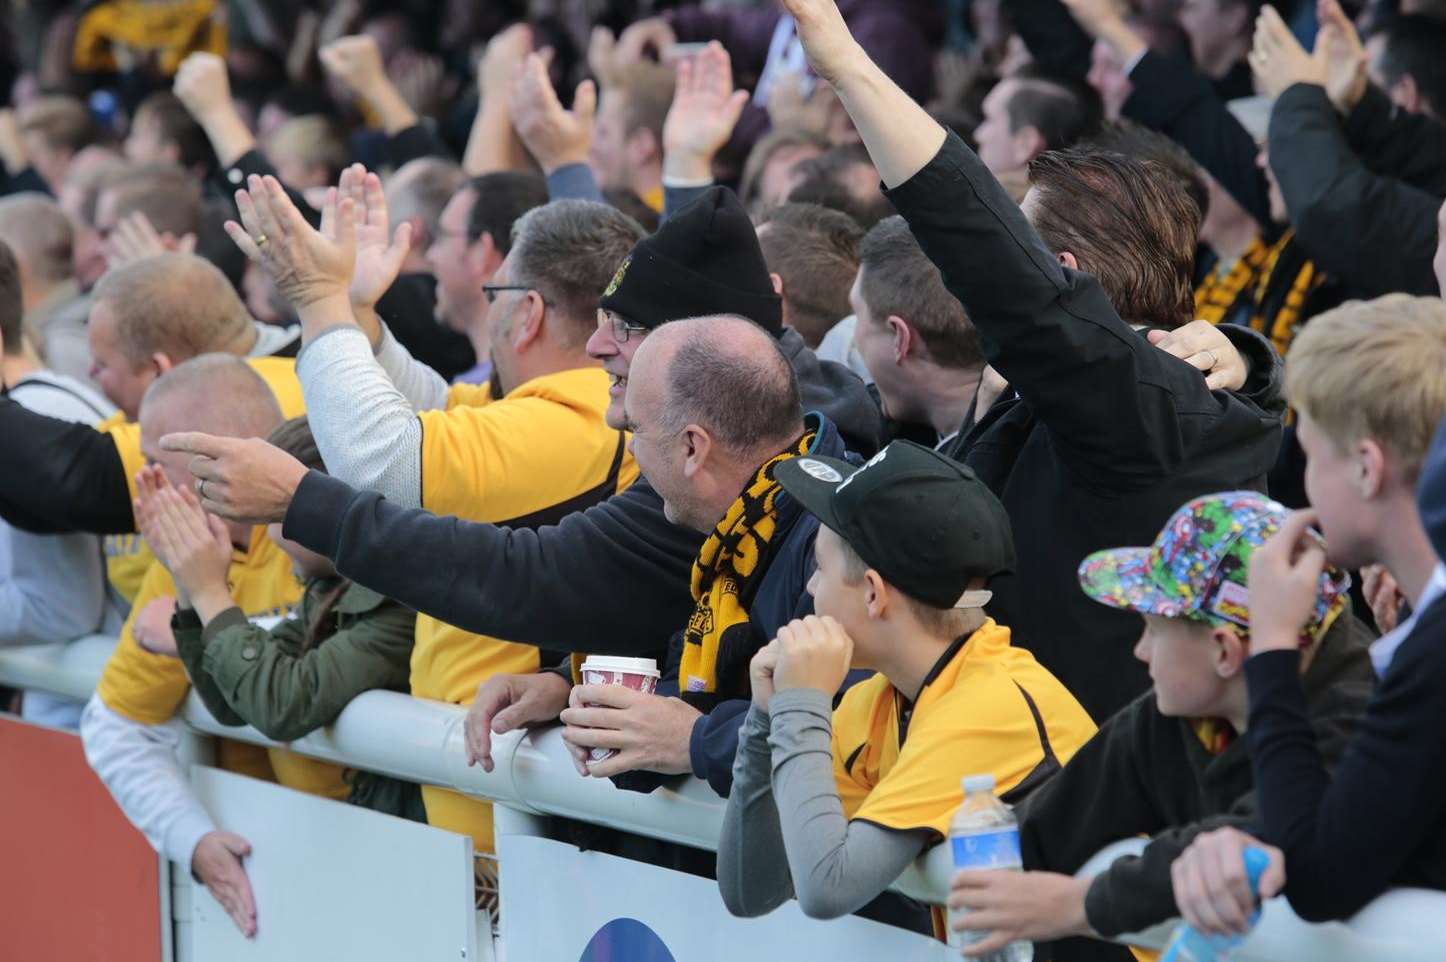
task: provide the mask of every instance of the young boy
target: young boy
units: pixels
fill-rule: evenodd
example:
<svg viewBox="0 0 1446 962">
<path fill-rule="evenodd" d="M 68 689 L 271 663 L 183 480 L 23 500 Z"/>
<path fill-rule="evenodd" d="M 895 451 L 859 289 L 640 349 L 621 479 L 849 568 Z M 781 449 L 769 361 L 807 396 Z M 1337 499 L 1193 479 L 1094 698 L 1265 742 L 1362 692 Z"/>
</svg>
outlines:
<svg viewBox="0 0 1446 962">
<path fill-rule="evenodd" d="M 970 469 L 916 444 L 897 440 L 860 469 L 840 460 L 805 457 L 780 465 L 777 476 L 782 488 L 822 522 L 816 541 L 817 570 L 809 584 L 817 615 L 787 625 L 752 661 L 752 704 L 741 736 L 719 852 L 718 875 L 724 902 L 735 915 L 761 916 L 796 894 L 805 914 L 827 918 L 854 912 L 880 895 L 923 850 L 941 840 L 961 799 L 960 779 L 971 774 L 992 774 L 1000 797 L 1016 801 L 1055 773 L 1095 731 L 1092 721 L 1070 693 L 980 609 L 991 597 L 983 585 L 1015 563 L 1010 521 L 999 501 Z M 875 669 L 880 674 L 849 689 L 835 712 L 831 702 L 850 667 Z"/>
<path fill-rule="evenodd" d="M 1247 699 L 1243 665 L 1252 648 L 1252 600 L 1245 585 L 1249 561 L 1256 549 L 1285 523 L 1289 511 L 1259 493 L 1242 491 L 1201 497 L 1178 509 L 1149 548 L 1122 548 L 1095 553 L 1079 567 L 1084 592 L 1099 603 L 1143 614 L 1145 627 L 1134 654 L 1149 667 L 1153 688 L 1110 719 L 1059 775 L 1027 801 L 1022 811 L 1021 848 L 1027 873 L 960 872 L 952 882 L 950 905 L 971 909 L 960 926 L 994 933 L 974 948 L 982 952 L 1016 937 L 1038 941 L 1090 934 L 1111 937 L 1142 930 L 1177 914 L 1169 867 L 1197 833 L 1220 825 L 1248 823 L 1255 810 L 1252 773 L 1245 740 Z M 1350 613 L 1347 575 L 1333 569 L 1317 575 L 1309 618 L 1295 635 L 1318 749 L 1328 765 L 1339 759 L 1370 694 L 1373 677 L 1367 651 L 1368 630 Z M 1142 855 L 1121 858 L 1093 879 L 1076 879 L 1073 874 L 1107 844 L 1136 835 L 1152 836 Z M 1124 950 L 1100 943 L 1061 946 L 1058 958 L 1121 958 Z"/>
<path fill-rule="evenodd" d="M 1422 521 L 1416 490 L 1433 434 L 1446 410 L 1446 302 L 1397 294 L 1366 302 L 1351 302 L 1313 319 L 1293 344 L 1286 362 L 1286 392 L 1299 417 L 1299 438 L 1307 459 L 1306 488 L 1314 511 L 1298 513 L 1252 558 L 1250 592 L 1257 597 L 1255 644 L 1245 670 L 1249 688 L 1249 742 L 1260 810 L 1260 837 L 1279 847 L 1261 884 L 1262 896 L 1284 890 L 1295 913 L 1310 921 L 1348 918 L 1394 884 L 1446 889 L 1446 629 L 1446 575 Z M 1384 563 L 1411 604 L 1414 616 L 1373 645 L 1371 655 L 1381 681 L 1332 780 L 1310 746 L 1309 721 L 1290 640 L 1307 617 L 1309 587 L 1328 560 L 1345 568 Z M 1221 830 L 1199 838 L 1172 869 L 1176 899 L 1187 920 L 1209 932 L 1244 930 L 1253 899 L 1241 876 L 1241 848 L 1259 842 L 1238 831 Z M 1429 510 L 1435 487 L 1421 488 Z M 1314 525 L 1326 538 L 1325 548 L 1309 529 Z"/>
</svg>

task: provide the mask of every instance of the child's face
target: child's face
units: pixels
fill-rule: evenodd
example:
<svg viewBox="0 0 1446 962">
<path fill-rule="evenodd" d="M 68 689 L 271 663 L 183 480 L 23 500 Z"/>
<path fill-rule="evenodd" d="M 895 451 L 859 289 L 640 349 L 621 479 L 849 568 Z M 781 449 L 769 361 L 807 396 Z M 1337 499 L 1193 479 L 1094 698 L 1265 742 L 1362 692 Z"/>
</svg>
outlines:
<svg viewBox="0 0 1446 962">
<path fill-rule="evenodd" d="M 294 573 L 299 580 L 305 582 L 313 579 L 333 576 L 337 571 L 330 560 L 305 548 L 293 541 L 284 538 L 282 534 L 282 525 L 278 523 L 268 524 L 267 532 L 270 539 L 280 547 L 292 560 Z"/>
<path fill-rule="evenodd" d="M 1218 645 L 1209 626 L 1187 620 L 1144 615 L 1145 629 L 1134 650 L 1135 656 L 1149 667 L 1158 708 L 1166 716 L 1196 718 L 1222 715 L 1229 682 L 1217 672 Z"/>
<path fill-rule="evenodd" d="M 1379 560 L 1365 542 L 1377 524 L 1377 519 L 1360 487 L 1362 468 L 1357 455 L 1344 451 L 1313 422 L 1302 410 L 1298 413 L 1297 436 L 1307 460 L 1304 480 L 1306 492 L 1312 507 L 1318 513 L 1320 533 L 1327 539 L 1329 561 L 1339 567 L 1352 569 L 1366 566 Z"/>
<path fill-rule="evenodd" d="M 869 619 L 867 604 L 868 582 L 862 578 L 852 585 L 846 581 L 847 565 L 844 543 L 838 534 L 826 527 L 820 525 L 815 544 L 816 569 L 807 587 L 814 600 L 814 608 L 817 615 L 835 618 L 854 641 L 853 668 L 868 668 L 866 649 Z"/>
</svg>

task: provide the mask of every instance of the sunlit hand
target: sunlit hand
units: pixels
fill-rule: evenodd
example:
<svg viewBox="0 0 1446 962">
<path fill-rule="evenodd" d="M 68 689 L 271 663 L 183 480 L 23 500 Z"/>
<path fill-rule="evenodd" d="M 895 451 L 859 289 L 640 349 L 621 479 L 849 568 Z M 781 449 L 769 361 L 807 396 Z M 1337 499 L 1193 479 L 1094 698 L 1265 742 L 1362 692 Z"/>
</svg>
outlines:
<svg viewBox="0 0 1446 962">
<path fill-rule="evenodd" d="M 313 229 L 294 205 L 276 178 L 249 176 L 247 189 L 235 193 L 242 223 L 227 221 L 224 229 L 248 258 L 266 269 L 278 291 L 298 312 L 319 302 L 347 298 L 356 256 L 356 234 L 354 202 L 350 197 L 338 200 L 332 191 L 322 212 L 321 230 Z"/>
<path fill-rule="evenodd" d="M 693 726 L 702 713 L 680 699 L 641 692 L 618 685 L 580 685 L 572 689 L 569 708 L 562 712 L 561 719 L 566 726 L 562 736 L 575 751 L 597 748 L 617 750 L 618 754 L 602 761 L 584 761 L 579 769 L 594 777 L 607 777 L 641 769 L 668 775 L 691 772 L 690 741 Z"/>
<path fill-rule="evenodd" d="M 660 60 L 677 41 L 676 33 L 666 20 L 658 17 L 636 21 L 621 32 L 612 51 L 611 62 L 614 67 L 625 67 L 645 60 L 650 49 Z"/>
<path fill-rule="evenodd" d="M 852 639 L 832 617 L 811 615 L 794 621 L 779 629 L 776 641 L 780 654 L 773 672 L 773 683 L 776 691 L 801 688 L 819 690 L 832 697 L 842 684 L 850 666 L 853 648 Z"/>
<path fill-rule="evenodd" d="M 253 938 L 257 930 L 257 915 L 254 896 L 241 859 L 252 853 L 248 840 L 229 832 L 213 831 L 203 836 L 193 852 L 190 870 L 207 888 L 245 937 Z"/>
<path fill-rule="evenodd" d="M 388 205 L 380 178 L 359 164 L 354 164 L 342 171 L 338 185 L 338 197 L 351 199 L 356 230 L 356 256 L 349 289 L 350 303 L 359 311 L 372 309 L 395 281 L 410 249 L 412 227 L 409 223 L 402 223 L 393 233 L 390 228 Z"/>
<path fill-rule="evenodd" d="M 517 134 L 545 172 L 550 173 L 564 166 L 586 162 L 592 139 L 597 100 L 596 85 L 591 81 L 583 81 L 576 90 L 572 111 L 565 110 L 558 99 L 548 75 L 548 57 L 541 54 L 529 54 L 511 85 L 509 107 Z"/>
<path fill-rule="evenodd" d="M 567 707 L 571 686 L 568 680 L 553 672 L 540 672 L 535 674 L 492 676 L 480 686 L 464 720 L 464 728 L 468 765 L 482 765 L 484 771 L 491 772 L 494 767 L 491 751 L 491 736 L 538 724 L 556 721 L 563 710 Z"/>
<path fill-rule="evenodd" d="M 225 62 L 219 55 L 203 52 L 195 52 L 186 57 L 176 72 L 173 84 L 173 92 L 196 121 L 202 122 L 222 112 L 228 112 L 234 109 Z"/>
<path fill-rule="evenodd" d="M 533 52 L 533 35 L 530 26 L 520 22 L 499 33 L 488 42 L 477 73 L 479 92 L 482 97 L 506 98 L 511 85 L 527 56 Z"/>
<path fill-rule="evenodd" d="M 789 71 L 776 76 L 770 89 L 766 107 L 772 128 L 809 131 L 821 135 L 827 133 L 837 96 L 824 84 L 816 83 L 809 89 L 809 80 L 803 72 Z"/>
<path fill-rule="evenodd" d="M 1192 365 L 1205 375 L 1207 387 L 1212 390 L 1239 390 L 1245 385 L 1250 371 L 1243 357 L 1232 343 L 1215 325 L 1203 320 L 1195 320 L 1172 331 L 1148 331 L 1147 338 L 1154 346 Z"/>
<path fill-rule="evenodd" d="M 1091 880 L 1051 872 L 995 870 L 968 870 L 955 873 L 951 881 L 947 905 L 953 910 L 968 909 L 951 926 L 957 932 L 987 933 L 986 937 L 964 948 L 965 957 L 976 957 L 990 954 L 1015 941 L 1048 941 L 1071 936 L 1089 934 L 1091 930 L 1085 915 L 1085 899 Z"/>
<path fill-rule="evenodd" d="M 1305 51 L 1273 6 L 1263 6 L 1256 22 L 1253 47 L 1247 58 L 1265 96 L 1276 97 L 1295 84 L 1304 83 L 1325 86 L 1327 77 L 1323 47 L 1314 54 Z"/>
<path fill-rule="evenodd" d="M 868 61 L 867 55 L 853 37 L 834 0 L 782 0 L 782 4 L 795 21 L 797 34 L 814 73 L 828 83 L 836 85 L 846 72 Z"/>
<path fill-rule="evenodd" d="M 1244 850 L 1248 847 L 1259 847 L 1269 855 L 1269 865 L 1259 881 L 1259 895 L 1262 900 L 1273 897 L 1283 889 L 1286 879 L 1283 852 L 1233 828 L 1225 828 L 1199 835 L 1172 865 L 1172 882 L 1175 901 L 1183 917 L 1198 931 L 1205 934 L 1244 934 L 1256 906 L 1244 864 Z"/>
<path fill-rule="evenodd" d="M 747 90 L 734 90 L 731 60 L 723 46 L 714 40 L 697 57 L 678 61 L 674 98 L 663 128 L 665 178 L 700 179 L 711 177 L 712 159 L 728 141 L 749 98 Z"/>
<path fill-rule="evenodd" d="M 340 37 L 318 50 L 318 57 L 323 67 L 355 94 L 364 99 L 370 99 L 381 85 L 388 83 L 379 47 L 375 39 L 368 34 Z"/>
<path fill-rule="evenodd" d="M 307 468 L 292 456 L 260 439 L 243 439 L 213 436 L 198 432 L 184 432 L 163 436 L 159 442 L 163 450 L 192 454 L 190 468 L 203 509 L 226 519 L 253 525 L 283 521 L 293 496 L 307 473 Z"/>
<path fill-rule="evenodd" d="M 1252 653 L 1271 650 L 1292 650 L 1298 648 L 1301 631 L 1309 621 L 1320 591 L 1320 578 L 1326 566 L 1326 552 L 1320 536 L 1310 527 L 1318 522 L 1315 511 L 1298 511 L 1292 513 L 1279 530 L 1253 552 L 1250 559 L 1248 578 Z"/>
</svg>

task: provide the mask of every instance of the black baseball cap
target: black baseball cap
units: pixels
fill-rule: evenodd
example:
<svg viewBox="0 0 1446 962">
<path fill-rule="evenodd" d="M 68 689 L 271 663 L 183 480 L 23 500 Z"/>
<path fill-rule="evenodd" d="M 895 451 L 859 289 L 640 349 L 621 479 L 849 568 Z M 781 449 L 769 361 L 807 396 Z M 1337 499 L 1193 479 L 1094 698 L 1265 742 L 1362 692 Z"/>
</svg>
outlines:
<svg viewBox="0 0 1446 962">
<path fill-rule="evenodd" d="M 779 463 L 774 474 L 784 490 L 852 547 L 865 563 L 905 594 L 939 608 L 956 607 L 971 581 L 1014 570 L 1015 554 L 1009 517 L 997 497 L 969 468 L 919 444 L 896 439 L 860 468 L 840 459 L 804 456 Z"/>
</svg>

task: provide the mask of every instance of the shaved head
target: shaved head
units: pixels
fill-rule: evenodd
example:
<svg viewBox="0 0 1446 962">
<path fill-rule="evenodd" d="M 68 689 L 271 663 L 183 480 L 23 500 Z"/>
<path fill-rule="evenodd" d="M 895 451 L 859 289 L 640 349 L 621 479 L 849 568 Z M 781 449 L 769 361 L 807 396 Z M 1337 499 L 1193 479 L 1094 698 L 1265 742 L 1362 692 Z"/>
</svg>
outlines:
<svg viewBox="0 0 1446 962">
<path fill-rule="evenodd" d="M 623 411 L 633 438 L 632 451 L 643 474 L 663 498 L 666 515 L 673 521 L 703 532 L 710 531 L 760 465 L 799 439 L 804 431 L 803 414 L 796 374 L 772 335 L 752 321 L 731 314 L 669 322 L 653 330 L 633 355 Z"/>
<path fill-rule="evenodd" d="M 206 353 L 222 351 L 241 353 L 253 327 L 250 315 L 225 276 L 212 263 L 192 254 L 165 253 L 146 257 L 108 271 L 94 289 L 95 301 L 107 305 L 119 344 L 133 363 L 141 363 L 155 353 L 163 353 L 177 363 Z"/>
<path fill-rule="evenodd" d="M 279 405 L 265 380 L 244 360 L 229 354 L 211 354 L 198 357 L 177 366 L 155 380 L 146 392 L 140 410 L 143 451 L 150 460 L 165 464 L 165 458 L 175 458 L 176 454 L 159 451 L 159 439 L 166 434 L 183 431 L 196 431 L 219 436 L 243 438 L 267 437 L 283 420 Z M 172 481 L 190 482 L 183 462 L 181 471 Z"/>
</svg>

